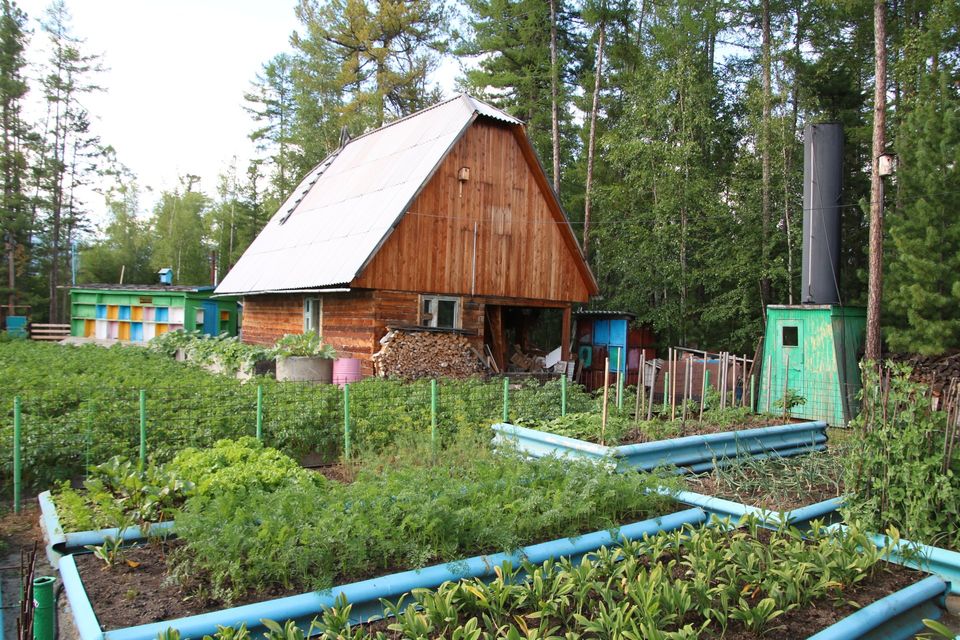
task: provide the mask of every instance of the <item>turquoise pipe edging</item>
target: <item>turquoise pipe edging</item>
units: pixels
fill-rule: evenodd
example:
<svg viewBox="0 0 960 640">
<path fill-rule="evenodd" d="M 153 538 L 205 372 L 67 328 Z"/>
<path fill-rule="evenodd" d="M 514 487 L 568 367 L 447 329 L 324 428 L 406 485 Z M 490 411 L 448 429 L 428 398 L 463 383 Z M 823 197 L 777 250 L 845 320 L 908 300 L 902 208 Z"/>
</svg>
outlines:
<svg viewBox="0 0 960 640">
<path fill-rule="evenodd" d="M 923 617 L 939 618 L 942 612 L 936 601 L 942 599 L 947 587 L 946 583 L 938 576 L 929 576 L 921 581 L 883 598 L 857 611 L 831 626 L 808 638 L 808 640 L 846 640 L 863 638 L 870 634 L 874 637 L 893 640 L 907 638 L 924 629 L 922 622 Z"/>
<path fill-rule="evenodd" d="M 760 521 L 775 526 L 785 523 L 795 526 L 803 526 L 816 519 L 820 519 L 837 511 L 843 505 L 843 497 L 834 498 L 802 507 L 783 513 L 759 508 L 716 497 L 688 491 L 671 491 L 665 490 L 664 493 L 671 496 L 679 502 L 701 508 L 708 513 L 722 517 L 730 517 L 735 521 L 749 515 L 757 517 Z"/>
<path fill-rule="evenodd" d="M 826 424 L 823 420 L 800 423 L 684 437 L 645 443 L 608 447 L 568 437 L 506 423 L 498 423 L 491 426 L 495 433 L 494 444 L 510 444 L 530 456 L 564 455 L 609 462 L 619 471 L 634 470 L 650 470 L 664 466 L 687 467 L 696 472 L 713 469 L 718 460 L 749 456 L 765 456 L 773 452 L 784 456 L 824 449 L 827 441 Z"/>
<path fill-rule="evenodd" d="M 937 547 L 901 539 L 887 559 L 893 562 L 939 576 L 949 583 L 949 591 L 953 594 L 960 594 L 960 553 Z M 879 548 L 886 548 L 892 542 L 889 537 L 879 534 L 868 534 L 869 539 Z M 847 528 L 842 524 L 833 524 L 830 528 Z"/>
<path fill-rule="evenodd" d="M 40 523 L 44 538 L 46 554 L 52 566 L 57 569 L 61 557 L 70 553 L 81 551 L 88 545 L 102 545 L 107 537 L 115 539 L 121 537 L 126 542 L 139 542 L 151 536 L 171 534 L 174 522 L 170 521 L 151 524 L 146 533 L 139 527 L 129 527 L 121 531 L 117 528 L 72 532 L 65 532 L 60 522 L 50 491 L 43 491 L 38 497 L 41 513 Z"/>
<path fill-rule="evenodd" d="M 696 525 L 704 523 L 708 517 L 702 509 L 693 508 L 656 518 L 622 526 L 613 533 L 608 530 L 527 546 L 515 552 L 476 557 L 339 586 L 327 591 L 306 593 L 172 620 L 103 632 L 82 583 L 73 555 L 64 556 L 60 563 L 60 572 L 81 640 L 154 640 L 159 633 L 171 627 L 179 630 L 182 637 L 199 637 L 216 632 L 218 626 L 235 626 L 246 624 L 248 629 L 259 628 L 261 619 L 294 620 L 305 627 L 326 607 L 331 607 L 342 593 L 352 605 L 351 623 L 361 623 L 383 614 L 381 599 L 393 600 L 417 588 L 434 588 L 445 582 L 492 575 L 495 568 L 507 562 L 516 565 L 525 560 L 537 564 L 559 557 L 570 557 L 577 561 L 584 555 L 599 548 L 663 531 L 676 530 L 687 524 Z"/>
</svg>

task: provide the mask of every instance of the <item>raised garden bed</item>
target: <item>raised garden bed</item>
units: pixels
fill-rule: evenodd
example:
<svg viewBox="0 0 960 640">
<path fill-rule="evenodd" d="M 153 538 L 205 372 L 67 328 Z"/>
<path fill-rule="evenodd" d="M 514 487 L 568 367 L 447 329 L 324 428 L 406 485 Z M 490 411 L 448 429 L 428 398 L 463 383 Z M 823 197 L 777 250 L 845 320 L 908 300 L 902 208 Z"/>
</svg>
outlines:
<svg viewBox="0 0 960 640">
<path fill-rule="evenodd" d="M 328 590 L 310 592 L 182 617 L 174 615 L 161 621 L 104 631 L 103 626 L 109 622 L 98 617 L 96 602 L 92 602 L 84 585 L 82 572 L 78 568 L 78 556 L 66 556 L 61 560 L 60 570 L 67 596 L 81 640 L 154 640 L 158 634 L 172 627 L 180 631 L 182 637 L 196 637 L 216 633 L 218 626 L 238 626 L 245 623 L 248 629 L 260 628 L 262 619 L 292 620 L 307 626 L 322 610 L 336 605 L 338 598 L 345 597 L 351 604 L 350 622 L 354 624 L 384 615 L 382 599 L 393 600 L 418 588 L 433 588 L 449 581 L 492 576 L 506 562 L 518 567 L 524 560 L 534 564 L 561 557 L 568 557 L 575 561 L 587 553 L 621 541 L 637 539 L 663 531 L 673 531 L 685 525 L 702 523 L 707 517 L 701 509 L 689 509 L 680 512 L 620 527 L 615 533 L 606 530 L 524 547 L 514 552 L 478 556 L 450 563 L 440 564 L 342 585 Z"/>
<path fill-rule="evenodd" d="M 638 470 L 647 471 L 666 466 L 673 466 L 689 472 L 698 473 L 711 470 L 719 463 L 745 457 L 762 458 L 773 454 L 784 457 L 825 449 L 827 440 L 826 423 L 822 421 L 799 423 L 684 437 L 652 442 L 615 446 L 606 446 L 525 427 L 504 423 L 493 424 L 495 445 L 509 445 L 532 457 L 557 455 L 607 462 L 618 471 Z"/>
<path fill-rule="evenodd" d="M 830 522 L 840 519 L 837 510 L 843 503 L 843 463 L 839 456 L 842 448 L 785 458 L 772 456 L 759 460 L 749 458 L 718 467 L 710 472 L 685 478 L 688 490 L 676 495 L 678 500 L 701 507 L 712 513 L 737 518 L 749 514 L 765 518 L 774 523 L 786 521 L 798 527 L 805 527 L 814 519 Z"/>
</svg>

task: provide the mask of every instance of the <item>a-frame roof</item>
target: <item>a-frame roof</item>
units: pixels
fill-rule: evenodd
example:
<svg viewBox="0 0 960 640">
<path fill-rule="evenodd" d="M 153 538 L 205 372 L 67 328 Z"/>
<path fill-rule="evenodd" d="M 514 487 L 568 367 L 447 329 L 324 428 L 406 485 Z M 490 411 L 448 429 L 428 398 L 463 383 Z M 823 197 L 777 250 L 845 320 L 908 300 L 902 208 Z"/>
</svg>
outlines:
<svg viewBox="0 0 960 640">
<path fill-rule="evenodd" d="M 276 213 L 216 289 L 217 295 L 305 291 L 348 286 L 360 273 L 399 222 L 405 211 L 464 132 L 478 117 L 496 120 L 523 130 L 522 122 L 495 108 L 463 93 L 453 98 L 386 125 L 349 141 L 309 172 Z M 553 192 L 548 197 L 553 201 L 576 260 L 581 261 L 583 274 L 595 292 L 597 286 Z M 544 174 L 530 148 L 537 173 Z"/>
</svg>

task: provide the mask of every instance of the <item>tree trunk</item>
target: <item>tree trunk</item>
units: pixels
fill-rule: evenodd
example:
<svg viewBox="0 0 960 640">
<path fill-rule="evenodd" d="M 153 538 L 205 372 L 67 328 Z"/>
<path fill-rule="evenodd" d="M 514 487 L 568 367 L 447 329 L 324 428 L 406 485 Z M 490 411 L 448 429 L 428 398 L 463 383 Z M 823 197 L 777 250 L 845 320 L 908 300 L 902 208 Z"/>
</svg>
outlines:
<svg viewBox="0 0 960 640">
<path fill-rule="evenodd" d="M 883 188 L 882 179 L 879 173 L 879 157 L 885 150 L 885 124 L 887 72 L 886 65 L 886 9 L 885 0 L 874 0 L 875 57 L 875 80 L 870 213 L 869 238 L 869 266 L 866 341 L 865 354 L 866 359 L 877 361 L 881 356 L 881 339 L 880 330 L 882 287 L 883 211 Z"/>
<path fill-rule="evenodd" d="M 559 75 L 557 49 L 557 29 L 556 0 L 550 0 L 550 17 L 551 21 L 550 40 L 551 70 L 551 107 L 552 129 L 552 150 L 553 182 L 554 190 L 559 197 L 560 190 L 560 146 L 558 93 Z"/>
<path fill-rule="evenodd" d="M 599 93 L 601 85 L 604 46 L 605 40 L 605 25 L 602 20 L 599 25 L 599 33 L 597 49 L 594 88 L 590 118 L 590 127 L 588 141 L 588 149 L 587 168 L 585 188 L 584 213 L 583 246 L 584 255 L 589 257 L 589 240 L 591 205 L 591 194 L 593 175 L 595 148 L 597 114 L 599 106 Z"/>
<path fill-rule="evenodd" d="M 772 299 L 772 290 L 770 274 L 770 239 L 771 217 L 770 194 L 771 178 L 770 137 L 771 103 L 772 99 L 771 74 L 771 37 L 769 0 L 762 0 L 762 84 L 763 96 L 761 134 L 762 172 L 762 194 L 761 217 L 762 224 L 761 263 L 762 272 L 761 287 L 761 294 L 764 304 L 769 304 Z"/>
</svg>

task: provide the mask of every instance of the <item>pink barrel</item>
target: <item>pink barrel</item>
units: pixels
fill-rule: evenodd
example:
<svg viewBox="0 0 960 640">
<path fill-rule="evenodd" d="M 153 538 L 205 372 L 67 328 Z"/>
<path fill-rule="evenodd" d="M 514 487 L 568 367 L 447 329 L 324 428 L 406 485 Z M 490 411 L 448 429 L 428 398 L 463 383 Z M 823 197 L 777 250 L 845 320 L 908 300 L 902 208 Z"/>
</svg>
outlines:
<svg viewBox="0 0 960 640">
<path fill-rule="evenodd" d="M 355 358 L 341 358 L 335 360 L 333 364 L 333 383 L 342 386 L 346 383 L 354 382 L 360 380 L 362 377 L 361 373 L 360 360 Z"/>
</svg>

